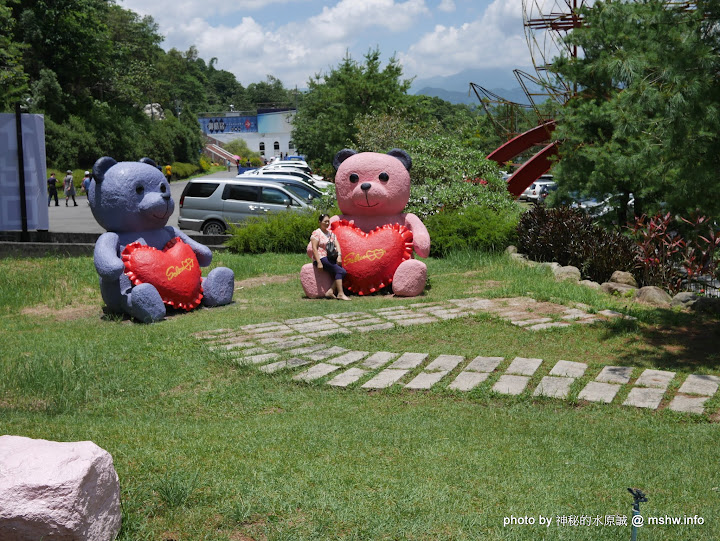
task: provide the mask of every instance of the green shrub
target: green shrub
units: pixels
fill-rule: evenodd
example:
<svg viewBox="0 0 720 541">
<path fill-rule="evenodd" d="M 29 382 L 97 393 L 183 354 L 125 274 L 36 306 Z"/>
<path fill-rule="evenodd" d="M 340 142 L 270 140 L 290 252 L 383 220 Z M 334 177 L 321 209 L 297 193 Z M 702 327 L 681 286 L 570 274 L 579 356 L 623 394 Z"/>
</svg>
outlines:
<svg viewBox="0 0 720 541">
<path fill-rule="evenodd" d="M 302 253 L 306 248 L 311 234 L 318 226 L 319 211 L 309 211 L 304 213 L 284 212 L 264 217 L 253 217 L 236 226 L 230 226 L 231 237 L 226 244 L 231 252 L 239 253 L 256 254 L 269 252 L 282 253 Z"/>
<path fill-rule="evenodd" d="M 632 271 L 635 265 L 636 247 L 632 239 L 615 231 L 609 231 L 595 224 L 591 218 L 578 209 L 563 207 L 548 209 L 543 206 L 537 206 L 523 214 L 517 227 L 519 251 L 527 255 L 531 260 L 543 262 L 556 262 L 563 266 L 572 265 L 580 269 L 583 277 L 599 282 L 606 282 L 615 270 Z"/>
<path fill-rule="evenodd" d="M 452 252 L 469 249 L 487 251 L 494 251 L 501 250 L 514 241 L 519 218 L 519 209 L 514 212 L 498 212 L 490 208 L 473 205 L 460 210 L 443 211 L 426 218 L 425 224 L 430 234 L 431 242 L 431 250 L 430 255 L 434 257 L 444 257 Z"/>
<path fill-rule="evenodd" d="M 173 177 L 178 179 L 182 179 L 187 178 L 200 171 L 201 169 L 199 165 L 188 163 L 176 162 L 171 165 L 172 169 Z"/>
<path fill-rule="evenodd" d="M 199 160 L 199 165 L 202 171 L 206 172 L 210 170 L 211 164 L 209 160 L 206 156 L 202 155 L 201 156 Z"/>
</svg>

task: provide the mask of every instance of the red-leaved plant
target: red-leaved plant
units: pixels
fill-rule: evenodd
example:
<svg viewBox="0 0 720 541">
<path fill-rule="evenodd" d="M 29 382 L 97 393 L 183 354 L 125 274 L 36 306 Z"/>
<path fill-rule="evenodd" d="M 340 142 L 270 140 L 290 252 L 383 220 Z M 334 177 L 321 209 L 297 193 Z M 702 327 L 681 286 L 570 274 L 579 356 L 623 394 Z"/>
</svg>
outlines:
<svg viewBox="0 0 720 541">
<path fill-rule="evenodd" d="M 720 247 L 720 232 L 714 228 L 710 219 L 704 216 L 681 220 L 692 227 L 688 240 L 684 239 L 680 233 L 673 229 L 674 221 L 670 213 L 656 215 L 650 218 L 644 215 L 637 219 L 631 230 L 639 247 L 636 265 L 636 276 L 641 285 L 654 285 L 675 293 L 689 288 L 690 284 L 696 284 L 703 278 L 714 277 L 719 269 L 716 253 Z M 702 230 L 707 226 L 707 234 Z"/>
</svg>

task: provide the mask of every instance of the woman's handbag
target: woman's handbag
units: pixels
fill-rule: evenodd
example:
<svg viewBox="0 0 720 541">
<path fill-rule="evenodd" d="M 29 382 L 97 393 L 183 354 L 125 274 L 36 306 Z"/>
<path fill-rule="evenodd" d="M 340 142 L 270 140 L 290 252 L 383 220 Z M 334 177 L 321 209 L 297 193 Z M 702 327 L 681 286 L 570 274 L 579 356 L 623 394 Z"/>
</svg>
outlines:
<svg viewBox="0 0 720 541">
<path fill-rule="evenodd" d="M 327 258 L 332 262 L 338 261 L 337 260 L 339 253 L 337 249 L 336 242 L 335 244 L 336 238 L 334 234 L 332 234 L 326 245 Z"/>
</svg>

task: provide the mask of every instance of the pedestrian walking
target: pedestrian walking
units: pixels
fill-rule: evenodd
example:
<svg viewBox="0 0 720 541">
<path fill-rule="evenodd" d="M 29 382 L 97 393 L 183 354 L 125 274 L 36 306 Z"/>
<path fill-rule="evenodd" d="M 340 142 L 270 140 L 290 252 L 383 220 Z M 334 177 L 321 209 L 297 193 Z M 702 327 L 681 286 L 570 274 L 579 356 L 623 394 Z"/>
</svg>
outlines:
<svg viewBox="0 0 720 541">
<path fill-rule="evenodd" d="M 169 164 L 165 166 L 165 175 L 167 179 L 168 183 L 170 183 L 172 175 L 172 168 Z"/>
<path fill-rule="evenodd" d="M 69 200 L 71 197 L 75 206 L 78 206 L 75 197 L 76 193 L 73 176 L 71 170 L 67 170 L 66 175 L 63 181 L 64 191 L 66 199 L 66 206 L 68 206 Z"/>
<path fill-rule="evenodd" d="M 82 191 L 86 194 L 88 201 L 88 205 L 89 203 L 89 188 L 91 179 L 89 171 L 85 171 L 84 173 L 84 177 L 82 181 L 81 186 Z"/>
<path fill-rule="evenodd" d="M 51 199 L 54 198 L 55 202 L 55 206 L 59 206 L 57 187 L 57 179 L 55 173 L 51 173 L 49 178 L 47 179 L 48 201 L 48 208 L 51 204 Z"/>
</svg>

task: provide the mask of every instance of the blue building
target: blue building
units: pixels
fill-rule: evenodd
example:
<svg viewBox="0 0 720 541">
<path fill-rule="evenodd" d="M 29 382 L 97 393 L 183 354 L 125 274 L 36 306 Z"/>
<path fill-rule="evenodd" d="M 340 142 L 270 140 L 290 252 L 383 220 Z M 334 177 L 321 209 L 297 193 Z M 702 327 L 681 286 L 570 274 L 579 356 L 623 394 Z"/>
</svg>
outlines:
<svg viewBox="0 0 720 541">
<path fill-rule="evenodd" d="M 210 138 L 222 143 L 226 143 L 239 138 L 243 139 L 250 150 L 254 151 L 267 158 L 284 154 L 297 154 L 291 136 L 294 117 L 296 113 L 295 109 L 279 109 L 265 110 L 259 109 L 257 115 L 249 115 L 243 112 L 205 113 L 198 118 L 202 131 Z"/>
</svg>

